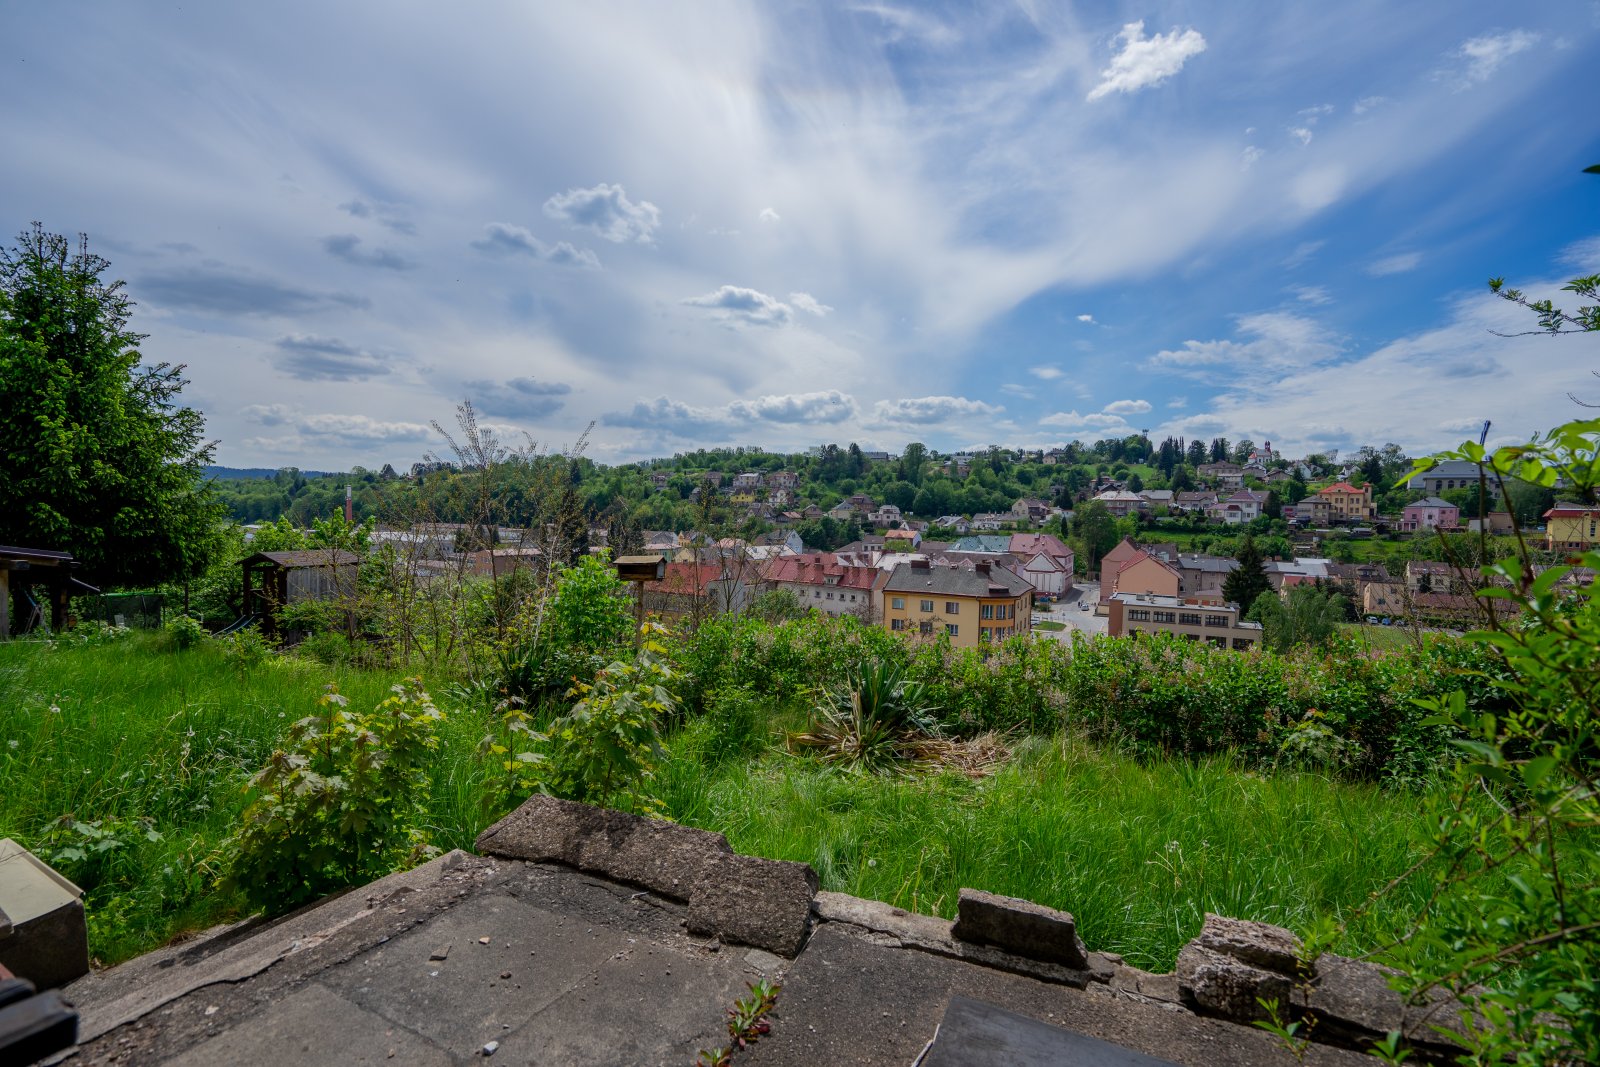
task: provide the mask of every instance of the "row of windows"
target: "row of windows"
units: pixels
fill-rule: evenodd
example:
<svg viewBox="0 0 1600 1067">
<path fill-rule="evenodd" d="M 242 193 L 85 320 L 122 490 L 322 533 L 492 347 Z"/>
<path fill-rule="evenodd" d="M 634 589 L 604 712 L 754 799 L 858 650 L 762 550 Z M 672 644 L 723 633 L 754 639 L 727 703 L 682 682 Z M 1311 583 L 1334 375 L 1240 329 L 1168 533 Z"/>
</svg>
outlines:
<svg viewBox="0 0 1600 1067">
<path fill-rule="evenodd" d="M 823 599 L 823 595 L 822 591 L 814 590 L 813 595 L 814 599 Z M 826 600 L 835 600 L 835 594 L 830 590 L 826 595 Z M 848 597 L 849 602 L 857 602 L 857 594 L 851 593 Z M 838 596 L 839 600 L 844 601 L 847 595 L 841 592 Z"/>
<path fill-rule="evenodd" d="M 892 631 L 910 631 L 912 624 L 912 620 L 895 618 L 890 620 L 890 626 Z M 924 620 L 917 623 L 918 632 L 925 635 L 931 635 L 934 631 L 934 622 L 930 620 Z M 959 637 L 959 626 L 955 624 L 945 624 L 945 632 L 952 637 Z"/>
<path fill-rule="evenodd" d="M 1129 609 L 1125 615 L 1129 622 L 1151 622 L 1171 624 L 1175 621 L 1182 625 L 1226 628 L 1231 625 L 1231 617 L 1224 615 L 1207 615 L 1203 617 L 1199 614 L 1189 613 L 1175 613 L 1167 611 L 1158 611 L 1152 612 L 1146 609 Z"/>
<path fill-rule="evenodd" d="M 981 618 L 985 620 L 1001 620 L 1014 619 L 1016 615 L 1015 605 L 1001 604 L 983 604 L 981 608 Z M 944 601 L 943 606 L 943 613 L 947 615 L 960 615 L 962 604 L 958 601 Z M 937 610 L 935 600 L 922 598 L 919 602 L 919 610 L 923 613 L 933 613 Z M 890 602 L 892 610 L 904 610 L 906 606 L 906 597 L 891 597 Z"/>
</svg>

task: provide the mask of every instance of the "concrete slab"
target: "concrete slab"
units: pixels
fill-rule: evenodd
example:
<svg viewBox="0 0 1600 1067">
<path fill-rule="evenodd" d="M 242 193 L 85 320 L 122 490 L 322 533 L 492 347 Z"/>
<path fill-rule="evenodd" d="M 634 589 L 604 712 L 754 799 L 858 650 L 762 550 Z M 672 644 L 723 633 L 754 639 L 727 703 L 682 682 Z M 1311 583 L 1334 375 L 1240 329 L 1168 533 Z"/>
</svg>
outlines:
<svg viewBox="0 0 1600 1067">
<path fill-rule="evenodd" d="M 267 1012 L 229 1029 L 166 1063 L 173 1067 L 215 1067 L 221 1063 L 236 1067 L 344 1067 L 348 1065 L 394 1065 L 398 1067 L 451 1067 L 451 1058 L 435 1045 L 361 1008 L 325 987 L 313 984 L 273 1006 Z"/>
<path fill-rule="evenodd" d="M 1121 998 L 1102 985 L 1079 990 L 876 941 L 840 924 L 825 924 L 817 928 L 787 976 L 774 1013 L 773 1032 L 739 1058 L 746 1067 L 806 1067 L 813 1064 L 850 1065 L 911 1064 L 931 1039 L 953 993 L 967 996 L 1031 1018 L 1190 1067 L 1242 1067 L 1283 1062 L 1287 1053 L 1262 1031 L 1193 1015 L 1180 1009 Z M 1304 1064 L 1355 1067 L 1372 1062 L 1368 1056 L 1316 1045 L 1307 1051 Z"/>
</svg>

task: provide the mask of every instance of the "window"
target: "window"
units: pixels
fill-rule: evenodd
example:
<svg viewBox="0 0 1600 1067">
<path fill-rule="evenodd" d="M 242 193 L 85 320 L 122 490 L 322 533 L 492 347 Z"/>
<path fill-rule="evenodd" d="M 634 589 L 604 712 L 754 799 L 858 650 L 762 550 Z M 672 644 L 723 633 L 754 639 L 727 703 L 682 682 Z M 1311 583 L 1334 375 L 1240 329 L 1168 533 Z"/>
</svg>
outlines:
<svg viewBox="0 0 1600 1067">
<path fill-rule="evenodd" d="M 826 593 L 826 599 L 830 601 L 834 599 L 834 594 L 831 590 Z"/>
<path fill-rule="evenodd" d="M 857 595 L 853 593 L 849 595 L 849 601 L 853 603 L 857 601 Z"/>
<path fill-rule="evenodd" d="M 1178 617 L 1178 624 L 1186 626 L 1198 626 L 1202 625 L 1202 617 L 1197 613 L 1180 613 Z"/>
<path fill-rule="evenodd" d="M 1230 618 L 1225 615 L 1207 615 L 1205 619 L 1205 626 L 1215 628 L 1227 628 L 1230 624 Z"/>
<path fill-rule="evenodd" d="M 893 609 L 904 609 L 905 605 L 905 599 L 897 596 L 891 599 L 891 605 Z"/>
<path fill-rule="evenodd" d="M 891 630 L 896 631 L 900 631 L 906 629 L 907 620 L 896 618 L 891 620 Z"/>
<path fill-rule="evenodd" d="M 813 595 L 814 599 L 821 599 L 822 595 L 821 590 L 814 590 Z"/>
<path fill-rule="evenodd" d="M 1150 620 L 1150 611 L 1143 609 L 1132 609 L 1127 612 L 1127 620 L 1137 622 L 1144 622 Z"/>
<path fill-rule="evenodd" d="M 923 634 L 933 634 L 933 622 L 929 620 L 922 620 L 919 625 L 919 631 Z"/>
<path fill-rule="evenodd" d="M 946 601 L 944 607 L 945 613 L 949 615 L 958 615 L 960 611 L 960 603 L 955 601 Z"/>
<path fill-rule="evenodd" d="M 985 620 L 990 620 L 994 618 L 994 605 L 990 604 L 982 604 L 980 617 Z"/>
<path fill-rule="evenodd" d="M 935 611 L 934 601 L 930 599 L 924 599 L 920 601 L 920 610 L 925 613 L 931 613 Z"/>
<path fill-rule="evenodd" d="M 1234 638 L 1232 641 L 1232 646 L 1234 650 L 1248 650 L 1252 647 L 1253 643 L 1250 639 L 1244 638 Z"/>
<path fill-rule="evenodd" d="M 1208 636 L 1206 639 L 1209 643 L 1218 647 L 1226 647 L 1227 639 L 1220 636 Z"/>
<path fill-rule="evenodd" d="M 953 638 L 959 636 L 959 626 L 955 624 L 946 624 L 946 633 Z"/>
<path fill-rule="evenodd" d="M 1157 623 L 1171 624 L 1175 622 L 1177 617 L 1175 612 L 1167 611 L 1156 611 L 1151 613 L 1152 620 Z"/>
</svg>

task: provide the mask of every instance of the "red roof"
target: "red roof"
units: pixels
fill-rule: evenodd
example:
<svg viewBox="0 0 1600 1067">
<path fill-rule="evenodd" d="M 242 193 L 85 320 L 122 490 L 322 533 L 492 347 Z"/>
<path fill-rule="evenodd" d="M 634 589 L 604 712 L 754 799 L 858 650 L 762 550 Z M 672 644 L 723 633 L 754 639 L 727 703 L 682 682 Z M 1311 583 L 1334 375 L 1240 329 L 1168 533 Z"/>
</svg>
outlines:
<svg viewBox="0 0 1600 1067">
<path fill-rule="evenodd" d="M 1546 511 L 1543 517 L 1547 518 L 1554 517 L 1579 517 L 1596 513 L 1600 513 L 1600 506 L 1594 507 L 1585 507 L 1577 505 L 1559 505 Z"/>
<path fill-rule="evenodd" d="M 1072 555 L 1072 551 L 1054 535 L 1038 533 L 1013 533 L 1010 538 L 1009 551 L 1014 555 L 1023 557 L 1041 554 L 1053 557 L 1062 558 Z"/>
<path fill-rule="evenodd" d="M 662 580 L 643 583 L 645 590 L 654 593 L 705 596 L 708 584 L 721 578 L 723 567 L 719 564 L 673 563 L 666 564 L 666 572 Z"/>
<path fill-rule="evenodd" d="M 777 557 L 768 561 L 763 571 L 763 578 L 768 582 L 863 590 L 871 590 L 880 572 L 871 567 L 850 567 L 840 564 L 833 553 L 808 553 L 800 555 Z"/>
<path fill-rule="evenodd" d="M 1346 482 L 1341 481 L 1328 486 L 1318 491 L 1319 495 L 1339 493 L 1348 494 L 1359 494 L 1364 495 L 1362 490 L 1355 487 Z"/>
</svg>

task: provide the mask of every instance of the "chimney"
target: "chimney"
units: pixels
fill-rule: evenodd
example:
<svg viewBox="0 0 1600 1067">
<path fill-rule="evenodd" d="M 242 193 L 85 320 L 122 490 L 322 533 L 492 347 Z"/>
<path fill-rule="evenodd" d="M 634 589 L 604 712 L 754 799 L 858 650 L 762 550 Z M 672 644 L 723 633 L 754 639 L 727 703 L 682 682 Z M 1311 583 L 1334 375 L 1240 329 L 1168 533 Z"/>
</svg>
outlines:
<svg viewBox="0 0 1600 1067">
<path fill-rule="evenodd" d="M 991 573 L 991 564 L 988 560 L 975 563 L 975 571 L 980 574 L 987 575 Z"/>
<path fill-rule="evenodd" d="M 347 524 L 353 525 L 353 505 L 352 486 L 347 484 L 345 498 L 345 519 Z"/>
<path fill-rule="evenodd" d="M 910 565 L 913 570 L 927 571 L 930 570 L 930 561 L 926 558 L 919 558 L 911 560 Z"/>
</svg>

